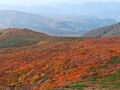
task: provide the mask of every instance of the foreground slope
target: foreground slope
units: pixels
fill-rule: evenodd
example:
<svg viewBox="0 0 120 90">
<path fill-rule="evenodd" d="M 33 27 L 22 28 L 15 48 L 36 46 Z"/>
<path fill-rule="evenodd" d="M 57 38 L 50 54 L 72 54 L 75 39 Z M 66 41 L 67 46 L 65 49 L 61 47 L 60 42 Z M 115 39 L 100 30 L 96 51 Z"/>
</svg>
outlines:
<svg viewBox="0 0 120 90">
<path fill-rule="evenodd" d="M 57 41 L 46 42 L 42 42 L 35 44 L 37 45 L 28 46 L 13 48 L 0 49 L 0 89 L 23 90 L 76 90 L 80 90 L 84 88 L 86 90 L 93 90 L 93 88 L 97 90 L 105 89 L 106 90 L 115 90 L 120 89 L 120 38 L 101 38 L 99 39 L 90 39 L 83 41 L 66 41 L 68 42 L 63 41 L 55 42 Z"/>
<path fill-rule="evenodd" d="M 84 35 L 84 36 L 89 37 L 119 37 L 120 35 L 120 23 L 118 23 L 116 24 L 103 27 L 90 31 L 85 34 Z"/>
</svg>

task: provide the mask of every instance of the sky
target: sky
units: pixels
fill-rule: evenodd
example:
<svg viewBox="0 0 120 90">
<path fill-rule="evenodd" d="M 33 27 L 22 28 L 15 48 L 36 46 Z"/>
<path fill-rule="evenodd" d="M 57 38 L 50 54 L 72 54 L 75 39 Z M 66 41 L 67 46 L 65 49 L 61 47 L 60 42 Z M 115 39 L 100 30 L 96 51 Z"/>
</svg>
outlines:
<svg viewBox="0 0 120 90">
<path fill-rule="evenodd" d="M 120 2 L 120 0 L 0 0 L 0 4 L 14 5 L 23 5 L 32 6 L 41 5 L 45 5 L 58 4 L 75 4 L 80 3 L 93 2 Z"/>
</svg>

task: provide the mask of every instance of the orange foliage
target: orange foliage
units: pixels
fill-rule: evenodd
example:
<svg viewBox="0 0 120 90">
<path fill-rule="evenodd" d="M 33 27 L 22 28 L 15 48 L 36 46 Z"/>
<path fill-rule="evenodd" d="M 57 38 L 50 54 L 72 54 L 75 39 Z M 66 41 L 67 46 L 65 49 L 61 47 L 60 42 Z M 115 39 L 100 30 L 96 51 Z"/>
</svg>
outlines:
<svg viewBox="0 0 120 90">
<path fill-rule="evenodd" d="M 5 49 L 0 49 L 0 90 L 2 87 L 11 88 L 21 88 L 30 85 L 32 90 L 45 90 L 49 88 L 53 88 L 58 86 L 62 86 L 70 83 L 80 81 L 94 74 L 93 70 L 91 69 L 96 68 L 103 64 L 105 64 L 109 66 L 109 68 L 102 69 L 97 71 L 98 75 L 104 75 L 113 74 L 117 72 L 111 67 L 120 68 L 120 64 L 117 64 L 113 65 L 106 63 L 110 61 L 113 56 L 120 56 L 120 38 L 102 38 L 100 39 L 92 39 L 80 42 L 76 41 L 70 42 L 49 42 L 39 43 L 35 45 L 31 46 L 13 48 Z"/>
</svg>

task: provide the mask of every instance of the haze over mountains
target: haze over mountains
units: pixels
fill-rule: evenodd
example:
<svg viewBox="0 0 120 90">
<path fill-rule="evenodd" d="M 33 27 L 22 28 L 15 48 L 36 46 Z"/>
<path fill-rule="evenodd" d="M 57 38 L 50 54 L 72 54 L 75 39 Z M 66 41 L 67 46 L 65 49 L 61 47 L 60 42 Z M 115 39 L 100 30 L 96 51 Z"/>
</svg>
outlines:
<svg viewBox="0 0 120 90">
<path fill-rule="evenodd" d="M 23 6 L 5 5 L 1 5 L 0 8 L 0 28 L 25 28 L 32 29 L 36 31 L 43 32 L 51 35 L 66 36 L 80 36 L 84 33 L 88 32 L 90 30 L 94 29 L 108 25 L 115 24 L 115 23 L 120 21 L 119 19 L 120 11 L 119 13 L 120 8 L 120 4 L 118 3 L 87 3 L 81 4 L 77 3 L 79 4 L 61 4 L 51 5 L 45 6 L 47 5 L 29 6 Z"/>
<path fill-rule="evenodd" d="M 120 7 L 120 3 L 103 3 L 101 2 L 97 3 L 93 2 L 95 3 L 89 2 L 91 3 L 78 4 L 80 3 L 76 4 L 61 4 L 50 6 L 39 6 L 31 7 L 31 10 L 33 11 L 29 11 L 30 8 L 23 9 L 27 12 L 32 12 L 40 14 L 49 16 L 54 17 L 62 16 L 62 19 L 64 15 L 65 16 L 69 18 L 74 18 L 78 20 L 81 19 L 93 17 L 96 18 L 94 17 L 99 18 L 112 18 L 117 20 L 118 22 L 120 19 L 119 17 L 120 13 L 119 11 Z M 39 11 L 37 10 L 38 8 L 39 10 Z M 18 10 L 20 10 L 19 8 Z"/>
<path fill-rule="evenodd" d="M 93 2 L 85 3 L 82 4 L 78 2 L 78 4 L 60 4 L 50 5 L 46 5 L 30 6 L 23 6 L 7 5 L 2 5 L 0 6 L 0 10 L 16 10 L 20 11 L 33 13 L 38 14 L 49 17 L 63 17 L 61 18 L 66 17 L 73 18 L 73 17 L 77 19 L 88 18 L 92 17 L 96 18 L 94 17 L 109 18 L 113 18 L 118 20 L 120 12 L 119 11 L 120 7 L 120 3 L 114 2 L 102 3 L 104 2 L 95 2 L 97 3 Z"/>
<path fill-rule="evenodd" d="M 79 36 L 88 31 L 92 29 L 107 25 L 114 23 L 115 23 L 115 20 L 114 19 L 106 18 L 103 19 L 99 18 L 84 18 L 79 20 L 73 19 L 67 19 L 63 17 L 64 18 L 49 18 L 46 16 L 39 15 L 27 13 L 18 11 L 8 10 L 1 10 L 0 13 L 0 28 L 26 28 L 41 32 L 43 32 L 51 35 L 66 36 Z"/>
</svg>

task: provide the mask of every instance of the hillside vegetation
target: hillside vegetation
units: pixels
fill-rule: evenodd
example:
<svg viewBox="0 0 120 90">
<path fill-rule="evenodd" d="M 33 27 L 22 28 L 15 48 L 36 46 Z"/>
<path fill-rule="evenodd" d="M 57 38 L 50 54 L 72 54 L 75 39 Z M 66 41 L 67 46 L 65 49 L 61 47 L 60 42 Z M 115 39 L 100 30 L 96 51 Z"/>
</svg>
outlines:
<svg viewBox="0 0 120 90">
<path fill-rule="evenodd" d="M 46 34 L 33 31 L 32 31 L 28 29 L 21 29 L 13 28 L 10 28 L 6 29 L 0 30 L 0 48 L 7 48 L 12 47 L 25 46 L 35 44 L 39 42 L 47 42 L 62 41 L 74 41 L 72 40 L 76 41 L 79 41 L 87 39 L 88 38 L 80 37 L 63 37 L 51 36 Z"/>
<path fill-rule="evenodd" d="M 93 38 L 82 41 L 68 40 L 67 42 L 63 40 L 64 41 L 58 41 L 40 42 L 36 44 L 29 46 L 18 47 L 10 48 L 6 48 L 0 49 L 0 90 L 5 90 L 9 89 L 14 90 L 64 90 L 94 90 L 92 89 L 99 90 L 119 90 L 120 88 L 120 38 L 108 38 L 92 39 Z"/>
<path fill-rule="evenodd" d="M 22 29 L 8 28 L 9 29 L 0 30 L 0 48 L 13 47 L 19 46 L 30 45 L 36 43 L 40 41 L 40 38 L 44 38 L 49 36 L 46 34 L 35 32 L 28 29 Z"/>
<path fill-rule="evenodd" d="M 118 24 L 115 24 L 103 27 L 93 30 L 90 31 L 83 35 L 83 36 L 88 37 L 120 37 L 120 23 L 116 23 Z"/>
</svg>

